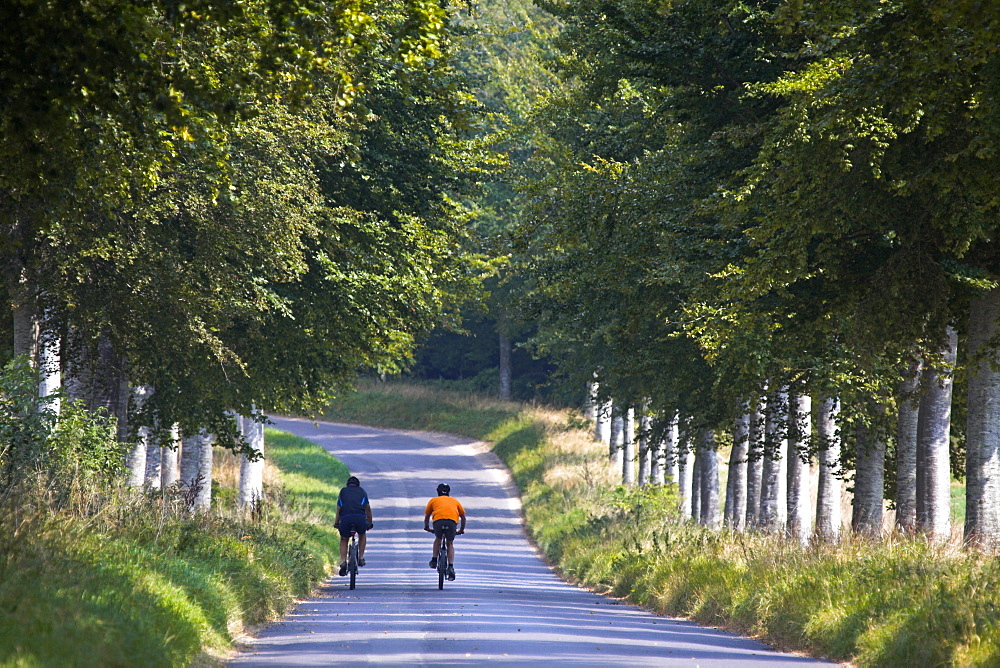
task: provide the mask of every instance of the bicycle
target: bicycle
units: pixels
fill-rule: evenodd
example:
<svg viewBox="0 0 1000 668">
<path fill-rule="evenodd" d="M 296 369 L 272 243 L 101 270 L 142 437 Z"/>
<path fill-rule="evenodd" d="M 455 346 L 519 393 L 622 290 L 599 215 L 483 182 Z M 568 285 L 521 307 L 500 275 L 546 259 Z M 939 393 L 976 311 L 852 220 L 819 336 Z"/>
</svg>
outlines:
<svg viewBox="0 0 1000 668">
<path fill-rule="evenodd" d="M 348 561 L 347 561 L 349 576 L 349 589 L 354 590 L 356 586 L 356 578 L 359 568 L 359 548 L 357 538 L 357 532 L 351 531 L 348 549 Z"/>
<path fill-rule="evenodd" d="M 444 582 L 448 573 L 448 565 L 449 561 L 447 540 L 443 537 L 438 551 L 437 564 L 438 586 L 439 590 L 443 590 L 444 586 Z"/>
<path fill-rule="evenodd" d="M 455 578 L 447 576 L 449 571 L 448 542 L 446 537 L 442 536 L 437 555 L 436 562 L 436 569 L 438 576 L 438 589 L 443 591 L 445 578 L 452 580 Z M 465 532 L 456 532 L 456 536 L 461 535 Z M 426 531 L 433 533 L 432 529 L 427 528 Z"/>
</svg>

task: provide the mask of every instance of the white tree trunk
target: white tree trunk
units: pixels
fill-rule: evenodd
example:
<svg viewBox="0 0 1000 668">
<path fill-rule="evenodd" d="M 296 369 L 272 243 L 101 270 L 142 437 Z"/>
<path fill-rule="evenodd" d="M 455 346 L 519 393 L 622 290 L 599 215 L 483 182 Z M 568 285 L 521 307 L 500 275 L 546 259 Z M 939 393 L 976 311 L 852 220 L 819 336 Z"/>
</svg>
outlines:
<svg viewBox="0 0 1000 668">
<path fill-rule="evenodd" d="M 161 457 L 161 487 L 165 489 L 173 485 L 179 481 L 180 477 L 179 462 L 180 458 L 181 442 L 178 425 L 173 425 L 170 430 L 169 444 L 162 448 Z"/>
<path fill-rule="evenodd" d="M 746 511 L 745 526 L 749 529 L 754 529 L 758 527 L 760 514 L 760 495 L 764 453 L 766 398 L 760 396 L 750 414 L 748 441 L 748 449 Z"/>
<path fill-rule="evenodd" d="M 147 449 L 149 438 L 149 430 L 145 427 L 141 427 L 138 432 L 137 437 L 126 459 L 127 484 L 132 487 L 140 488 L 144 486 L 146 476 L 147 454 Z"/>
<path fill-rule="evenodd" d="M 923 485 L 925 517 L 920 528 L 934 540 L 941 541 L 949 539 L 951 531 L 950 512 L 950 438 L 953 374 L 951 370 L 939 371 L 928 365 L 923 372 L 923 392 L 920 399 L 918 426 L 918 464 L 923 469 L 918 477 L 922 479 Z M 949 326 L 946 331 L 946 344 L 940 351 L 945 363 L 954 368 L 957 358 L 958 331 Z"/>
<path fill-rule="evenodd" d="M 241 463 L 238 496 L 238 504 L 241 509 L 256 509 L 259 505 L 263 498 L 264 445 L 263 424 L 250 417 L 242 417 L 242 433 L 253 451 L 258 454 L 253 460 L 245 454 L 241 458 Z"/>
<path fill-rule="evenodd" d="M 700 522 L 702 526 L 714 529 L 719 527 L 719 481 L 718 458 L 714 431 L 707 429 L 701 432 L 699 436 L 699 446 L 702 459 L 701 468 L 701 489 Z"/>
<path fill-rule="evenodd" d="M 912 533 L 916 527 L 918 497 L 917 492 L 917 435 L 919 408 L 919 393 L 922 362 L 919 358 L 913 360 L 909 365 L 900 384 L 898 402 L 896 452 L 897 467 L 896 472 L 896 528 L 906 533 Z"/>
<path fill-rule="evenodd" d="M 36 303 L 36 292 L 23 277 L 18 286 L 12 291 L 13 341 L 13 356 L 26 356 L 33 367 L 37 365 L 40 328 Z"/>
<path fill-rule="evenodd" d="M 586 388 L 586 400 L 584 408 L 584 415 L 589 421 L 596 422 L 598 413 L 598 401 L 597 394 L 599 386 L 596 380 L 587 383 Z"/>
<path fill-rule="evenodd" d="M 200 467 L 200 442 L 204 435 L 200 433 L 199 434 L 183 437 L 181 442 L 179 472 L 179 481 L 185 489 L 190 489 L 197 483 Z"/>
<path fill-rule="evenodd" d="M 614 410 L 612 407 L 612 413 L 609 448 L 609 457 L 618 472 L 623 471 L 624 451 L 624 421 L 621 415 L 614 415 Z"/>
<path fill-rule="evenodd" d="M 790 397 L 788 444 L 786 457 L 787 461 L 787 534 L 803 545 L 807 544 L 812 531 L 811 523 L 810 484 L 811 420 L 812 404 L 810 395 L 801 392 L 797 392 Z"/>
<path fill-rule="evenodd" d="M 692 472 L 691 503 L 691 518 L 695 523 L 700 523 L 701 519 L 702 497 L 703 490 L 702 485 L 704 457 L 699 440 L 696 436 L 690 445 L 693 451 Z"/>
<path fill-rule="evenodd" d="M 158 490 L 161 486 L 161 458 L 162 448 L 157 444 L 158 439 L 147 433 L 146 438 L 147 445 L 146 450 L 145 483 L 145 488 L 149 490 Z"/>
<path fill-rule="evenodd" d="M 784 530 L 787 512 L 787 462 L 784 456 L 787 449 L 787 436 L 788 396 L 786 390 L 779 390 L 769 394 L 765 414 L 765 442 L 761 481 L 759 526 L 766 531 L 779 533 Z"/>
<path fill-rule="evenodd" d="M 150 430 L 146 427 L 141 427 L 138 432 L 126 459 L 127 485 L 134 487 L 144 487 L 146 480 L 147 452 L 150 440 Z M 131 387 L 129 406 L 130 413 L 139 411 L 152 393 L 150 386 Z"/>
<path fill-rule="evenodd" d="M 638 437 L 638 482 L 640 486 L 644 486 L 652 482 L 652 465 L 654 448 L 651 447 L 650 430 L 652 421 L 648 413 L 648 408 L 644 407 L 642 414 L 639 420 Z"/>
<path fill-rule="evenodd" d="M 211 503 L 211 488 L 213 461 L 212 436 L 203 432 L 193 436 L 184 438 L 181 453 L 181 483 L 192 497 L 192 510 L 209 510 Z"/>
<path fill-rule="evenodd" d="M 680 460 L 678 448 L 679 436 L 678 416 L 675 411 L 671 417 L 666 428 L 664 440 L 661 445 L 661 456 L 664 476 L 661 482 L 668 482 L 676 485 L 680 485 Z"/>
<path fill-rule="evenodd" d="M 118 427 L 117 438 L 122 442 L 128 442 L 128 407 L 131 390 L 127 378 L 124 358 L 115 350 L 110 338 L 105 334 L 100 335 L 95 346 L 86 342 L 80 332 L 70 332 L 68 346 L 72 349 L 66 357 L 66 377 L 64 383 L 69 398 L 81 400 L 91 413 L 103 408 L 109 416 L 116 418 Z"/>
<path fill-rule="evenodd" d="M 884 474 L 885 444 L 883 440 L 871 434 L 865 425 L 858 426 L 856 463 L 852 520 L 852 527 L 855 533 L 872 536 L 881 535 L 883 520 Z"/>
<path fill-rule="evenodd" d="M 604 402 L 596 404 L 595 433 L 595 437 L 597 441 L 602 443 L 610 448 L 612 437 L 612 409 L 613 407 L 611 402 Z"/>
<path fill-rule="evenodd" d="M 751 416 L 745 412 L 735 419 L 733 427 L 733 444 L 730 457 L 728 473 L 724 518 L 724 525 L 739 532 L 745 531 L 747 494 L 747 460 L 749 445 L 749 428 Z"/>
<path fill-rule="evenodd" d="M 966 471 L 967 477 L 966 498 L 965 539 L 968 543 L 987 548 L 1000 546 L 1000 360 L 993 340 L 998 334 L 998 319 L 1000 315 L 1000 288 L 994 288 L 981 297 L 973 300 L 970 306 L 969 343 L 970 369 L 967 403 L 966 450 Z"/>
<path fill-rule="evenodd" d="M 61 402 L 59 397 L 55 396 L 62 386 L 61 361 L 61 339 L 58 333 L 51 324 L 51 314 L 47 312 L 47 316 L 39 333 L 38 354 L 38 367 L 40 372 L 39 397 L 44 398 L 50 397 L 48 407 L 58 416 L 61 411 Z"/>
<path fill-rule="evenodd" d="M 816 533 L 819 538 L 828 542 L 835 542 L 839 540 L 842 522 L 841 511 L 841 481 L 838 475 L 840 470 L 841 440 L 837 420 L 840 408 L 839 399 L 832 397 L 820 396 L 817 402 L 816 431 L 819 442 L 817 446 L 819 462 L 816 525 Z"/>
<path fill-rule="evenodd" d="M 498 331 L 499 345 L 499 395 L 501 400 L 512 400 L 512 349 L 510 337 L 501 324 Z"/>
<path fill-rule="evenodd" d="M 207 512 L 211 509 L 212 495 L 213 463 L 213 436 L 203 433 L 197 446 L 200 452 L 199 460 L 198 487 L 194 502 L 194 510 Z"/>
<path fill-rule="evenodd" d="M 636 481 L 635 473 L 636 455 L 635 422 L 635 407 L 629 406 L 622 417 L 623 423 L 623 433 L 622 437 L 623 441 L 622 454 L 622 483 L 625 485 L 634 485 Z"/>
<path fill-rule="evenodd" d="M 683 517 L 688 518 L 692 517 L 693 499 L 693 486 L 695 463 L 695 454 L 688 441 L 687 431 L 682 429 L 679 432 L 678 447 L 678 466 L 679 494 L 681 513 Z"/>
</svg>

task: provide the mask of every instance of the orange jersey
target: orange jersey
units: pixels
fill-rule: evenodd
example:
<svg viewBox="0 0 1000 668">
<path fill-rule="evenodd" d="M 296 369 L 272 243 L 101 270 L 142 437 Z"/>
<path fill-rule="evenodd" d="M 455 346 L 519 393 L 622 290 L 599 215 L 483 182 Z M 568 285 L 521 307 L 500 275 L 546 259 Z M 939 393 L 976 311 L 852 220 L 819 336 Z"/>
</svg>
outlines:
<svg viewBox="0 0 1000 668">
<path fill-rule="evenodd" d="M 431 499 L 426 505 L 425 515 L 431 515 L 433 520 L 448 519 L 458 522 L 460 517 L 465 515 L 464 507 L 455 499 L 449 496 L 444 495 L 440 495 Z"/>
</svg>

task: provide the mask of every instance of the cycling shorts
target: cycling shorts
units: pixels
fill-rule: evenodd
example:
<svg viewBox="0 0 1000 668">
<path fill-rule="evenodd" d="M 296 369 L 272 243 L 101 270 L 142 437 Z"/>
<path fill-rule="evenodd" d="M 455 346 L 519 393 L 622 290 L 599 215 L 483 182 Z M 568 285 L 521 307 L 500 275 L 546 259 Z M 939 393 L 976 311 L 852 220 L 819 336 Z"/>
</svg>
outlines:
<svg viewBox="0 0 1000 668">
<path fill-rule="evenodd" d="M 444 536 L 449 542 L 455 539 L 457 527 L 457 522 L 449 519 L 442 519 L 433 521 L 433 528 L 435 536 L 438 537 Z"/>
<path fill-rule="evenodd" d="M 355 532 L 359 534 L 365 534 L 368 527 L 368 523 L 367 516 L 363 514 L 351 514 L 340 516 L 339 529 L 341 537 L 346 538 L 350 537 L 351 533 Z"/>
</svg>

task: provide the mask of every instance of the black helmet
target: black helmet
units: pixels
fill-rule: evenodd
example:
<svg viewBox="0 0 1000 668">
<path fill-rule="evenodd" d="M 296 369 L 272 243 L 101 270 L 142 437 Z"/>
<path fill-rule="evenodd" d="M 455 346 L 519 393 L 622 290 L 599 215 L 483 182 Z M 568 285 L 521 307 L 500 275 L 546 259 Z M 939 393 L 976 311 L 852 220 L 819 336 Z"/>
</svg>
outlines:
<svg viewBox="0 0 1000 668">
<path fill-rule="evenodd" d="M 360 482 L 358 478 L 354 476 L 351 476 L 347 479 L 346 484 L 348 486 L 360 486 Z"/>
<path fill-rule="evenodd" d="M 437 493 L 440 495 L 450 495 L 450 486 L 445 483 L 440 483 L 437 487 Z"/>
</svg>

